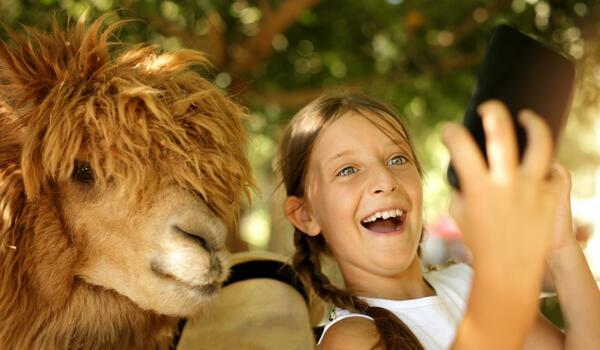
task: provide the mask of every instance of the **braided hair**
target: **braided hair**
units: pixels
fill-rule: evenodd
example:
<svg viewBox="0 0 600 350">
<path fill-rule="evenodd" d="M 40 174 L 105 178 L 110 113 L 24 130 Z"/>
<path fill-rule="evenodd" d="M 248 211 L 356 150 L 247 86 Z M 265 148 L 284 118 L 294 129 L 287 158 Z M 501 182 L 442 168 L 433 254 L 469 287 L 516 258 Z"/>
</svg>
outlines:
<svg viewBox="0 0 600 350">
<path fill-rule="evenodd" d="M 288 196 L 303 197 L 307 166 L 314 142 L 321 131 L 342 115 L 350 111 L 356 112 L 368 119 L 367 115 L 374 115 L 384 120 L 390 128 L 381 130 L 388 135 L 398 133 L 406 135 L 409 143 L 413 148 L 405 128 L 392 108 L 370 97 L 360 94 L 344 94 L 338 95 L 324 96 L 307 105 L 295 115 L 283 136 L 278 166 L 281 172 Z M 386 349 L 423 349 L 423 347 L 410 329 L 396 315 L 384 308 L 371 306 L 365 301 L 344 290 L 334 286 L 322 271 L 320 256 L 328 251 L 323 235 L 310 236 L 295 228 L 294 233 L 295 252 L 292 258 L 292 265 L 304 283 L 312 289 L 322 299 L 340 308 L 369 316 L 373 319 L 380 336 L 379 344 L 383 343 Z M 421 167 L 413 154 L 418 171 L 422 175 Z"/>
</svg>

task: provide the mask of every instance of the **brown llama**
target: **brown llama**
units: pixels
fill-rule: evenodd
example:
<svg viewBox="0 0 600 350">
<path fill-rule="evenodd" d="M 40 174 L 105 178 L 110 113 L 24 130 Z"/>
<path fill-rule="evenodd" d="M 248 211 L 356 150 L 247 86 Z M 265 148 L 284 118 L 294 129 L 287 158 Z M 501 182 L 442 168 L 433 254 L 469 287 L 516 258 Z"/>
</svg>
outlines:
<svg viewBox="0 0 600 350">
<path fill-rule="evenodd" d="M 121 21 L 106 27 L 105 16 L 88 25 L 81 19 L 61 30 L 56 23 L 50 33 L 28 28 L 25 34 L 10 32 L 8 41 L 0 44 L 0 349 L 161 349 L 169 347 L 178 318 L 196 313 L 218 290 L 228 273 L 227 255 L 224 249 L 224 238 L 236 230 L 240 201 L 252 183 L 250 167 L 245 156 L 244 111 L 201 75 L 208 65 L 202 53 L 189 50 L 161 53 L 153 46 L 126 47 L 110 40 Z"/>
</svg>

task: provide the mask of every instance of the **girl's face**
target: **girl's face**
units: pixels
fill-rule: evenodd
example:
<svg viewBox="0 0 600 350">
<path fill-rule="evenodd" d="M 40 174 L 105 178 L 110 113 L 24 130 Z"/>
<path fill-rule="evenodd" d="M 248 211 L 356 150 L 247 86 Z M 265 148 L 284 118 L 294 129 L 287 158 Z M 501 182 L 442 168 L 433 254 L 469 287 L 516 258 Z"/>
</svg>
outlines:
<svg viewBox="0 0 600 350">
<path fill-rule="evenodd" d="M 315 143 L 308 165 L 304 208 L 309 224 L 305 232 L 311 235 L 323 234 L 329 248 L 336 259 L 346 279 L 354 275 L 358 277 L 366 273 L 382 276 L 394 276 L 406 270 L 413 261 L 419 244 L 422 226 L 422 196 L 421 179 L 409 144 L 405 135 L 394 133 L 392 138 L 378 128 L 374 122 L 382 128 L 390 128 L 380 117 L 374 116 L 371 121 L 356 112 L 349 112 L 322 130 Z"/>
</svg>

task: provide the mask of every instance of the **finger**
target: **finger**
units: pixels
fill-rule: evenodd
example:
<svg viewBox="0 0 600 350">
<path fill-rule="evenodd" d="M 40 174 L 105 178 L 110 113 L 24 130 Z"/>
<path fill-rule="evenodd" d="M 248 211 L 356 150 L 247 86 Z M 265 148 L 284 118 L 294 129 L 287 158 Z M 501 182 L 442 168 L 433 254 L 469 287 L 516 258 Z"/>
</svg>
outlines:
<svg viewBox="0 0 600 350">
<path fill-rule="evenodd" d="M 551 177 L 556 178 L 560 184 L 560 189 L 562 197 L 566 200 L 570 200 L 570 196 L 572 185 L 571 175 L 567 168 L 559 162 L 555 161 L 551 167 L 550 173 Z"/>
<path fill-rule="evenodd" d="M 547 124 L 540 116 L 529 110 L 524 110 L 519 113 L 518 119 L 525 129 L 527 136 L 527 147 L 524 154 L 523 162 L 521 166 L 524 173 L 536 179 L 541 179 L 548 175 L 549 170 L 553 155 L 553 145 L 551 132 Z"/>
<path fill-rule="evenodd" d="M 478 111 L 482 118 L 483 126 L 486 139 L 486 148 L 491 176 L 502 180 L 506 180 L 512 178 L 518 167 L 518 153 L 514 128 L 509 112 L 504 104 L 497 100 L 491 100 L 483 103 L 478 107 Z"/>
<path fill-rule="evenodd" d="M 475 184 L 479 182 L 487 174 L 487 167 L 480 151 L 474 140 L 468 131 L 460 125 L 453 123 L 448 123 L 443 128 L 443 141 L 450 153 L 452 163 L 460 182 L 462 188 L 467 191 Z"/>
<path fill-rule="evenodd" d="M 547 196 L 549 202 L 556 201 L 556 203 L 566 203 L 568 212 L 570 212 L 570 206 L 571 184 L 570 173 L 561 165 L 557 162 L 554 162 L 543 184 L 544 191 Z"/>
</svg>

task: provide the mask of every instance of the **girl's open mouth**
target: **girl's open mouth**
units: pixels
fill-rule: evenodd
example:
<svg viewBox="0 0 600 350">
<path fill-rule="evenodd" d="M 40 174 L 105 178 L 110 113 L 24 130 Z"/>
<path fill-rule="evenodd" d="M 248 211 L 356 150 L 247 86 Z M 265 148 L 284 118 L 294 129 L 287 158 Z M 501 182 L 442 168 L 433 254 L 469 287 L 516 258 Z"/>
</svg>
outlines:
<svg viewBox="0 0 600 350">
<path fill-rule="evenodd" d="M 361 225 L 367 229 L 374 232 L 379 233 L 390 233 L 399 231 L 402 229 L 406 216 L 404 211 L 399 209 L 389 210 L 385 211 L 377 212 L 366 218 L 361 221 Z"/>
</svg>

